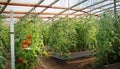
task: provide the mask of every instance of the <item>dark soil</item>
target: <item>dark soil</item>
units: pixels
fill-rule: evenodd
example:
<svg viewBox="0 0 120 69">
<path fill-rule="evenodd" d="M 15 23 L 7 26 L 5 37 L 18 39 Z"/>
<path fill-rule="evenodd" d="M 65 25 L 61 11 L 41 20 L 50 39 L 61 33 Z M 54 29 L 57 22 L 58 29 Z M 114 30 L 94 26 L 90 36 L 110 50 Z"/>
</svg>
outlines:
<svg viewBox="0 0 120 69">
<path fill-rule="evenodd" d="M 50 57 L 45 57 L 41 59 L 39 60 L 41 60 L 41 64 L 43 68 L 41 69 L 92 69 L 91 66 L 92 68 L 91 64 L 95 61 L 96 58 L 95 57 L 89 58 L 91 57 L 78 58 L 80 59 L 67 60 L 65 61 Z M 120 69 L 120 64 L 111 64 L 113 65 L 108 65 L 104 67 L 106 68 L 99 67 L 94 68 L 96 69 Z M 6 68 L 7 69 L 11 69 L 11 67 L 10 64 L 11 66 L 10 62 L 8 62 Z"/>
<path fill-rule="evenodd" d="M 64 61 L 53 58 L 49 57 L 48 58 L 44 58 L 40 61 L 42 61 L 42 65 L 44 68 L 45 69 L 90 69 L 91 65 L 90 64 L 95 61 L 96 58 L 94 57 L 95 58 L 90 58 L 86 57 L 72 60 L 68 60 Z"/>
</svg>

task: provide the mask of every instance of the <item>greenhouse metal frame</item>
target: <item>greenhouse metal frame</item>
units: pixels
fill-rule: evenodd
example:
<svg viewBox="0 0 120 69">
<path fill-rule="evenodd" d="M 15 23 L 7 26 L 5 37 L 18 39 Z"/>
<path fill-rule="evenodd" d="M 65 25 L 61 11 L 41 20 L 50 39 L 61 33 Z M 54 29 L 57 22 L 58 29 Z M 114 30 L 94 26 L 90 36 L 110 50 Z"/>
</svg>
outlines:
<svg viewBox="0 0 120 69">
<path fill-rule="evenodd" d="M 48 2 L 50 1 L 46 0 L 40 0 L 40 1 L 38 0 L 38 3 L 37 1 L 35 5 L 34 1 L 35 0 L 31 0 L 31 2 L 33 1 L 34 4 L 27 2 L 29 3 L 23 2 L 25 1 L 21 2 L 17 1 L 14 2 L 14 0 L 13 1 L 11 0 L 8 0 L 4 1 L 0 1 L 0 5 L 2 5 L 0 12 L 0 14 L 2 14 L 6 16 L 6 18 L 10 18 L 10 16 L 6 14 L 9 14 L 10 12 L 11 11 L 5 9 L 9 9 L 7 7 L 11 6 L 24 7 L 28 7 L 32 8 L 27 11 L 14 11 L 14 8 L 12 8 L 13 10 L 14 15 L 15 15 L 14 18 L 22 18 L 28 14 L 37 14 L 41 16 L 39 17 L 46 19 L 48 21 L 52 19 L 54 17 L 58 17 L 62 16 L 64 17 L 68 15 L 72 17 L 74 17 L 82 15 L 86 15 L 90 13 L 90 12 L 95 15 L 98 16 L 99 16 L 101 12 L 106 11 L 104 10 L 112 9 L 118 7 L 117 11 L 118 10 L 120 6 L 119 2 L 120 4 L 120 1 L 118 0 L 85 0 L 81 1 L 83 0 L 80 1 L 78 0 L 78 2 L 74 4 L 70 5 L 70 1 L 71 2 L 73 1 L 68 0 L 67 3 L 63 0 L 52 0 L 52 2 L 48 5 L 44 5 Z M 57 10 L 59 11 L 57 12 L 59 13 L 55 12 L 46 12 L 46 10 L 50 9 L 48 8 Z M 67 4 L 69 5 L 65 7 L 62 7 L 65 5 L 60 4 L 61 3 L 63 3 L 64 1 Z M 36 8 L 45 8 L 41 10 L 40 9 L 40 13 L 39 11 L 35 11 Z M 78 8 L 82 3 L 84 6 L 84 8 Z M 59 6 L 53 4 L 59 3 L 58 2 L 60 2 L 59 4 Z M 114 8 L 114 6 L 110 6 L 116 4 L 116 7 Z M 93 12 L 91 12 L 96 10 L 100 10 L 99 11 Z M 88 5 L 87 4 L 87 3 L 92 3 Z M 62 10 L 63 11 L 60 11 L 58 10 Z M 41 3 L 45 2 L 44 3 L 44 4 Z M 68 11 L 67 12 L 67 13 L 64 12 Z M 86 3 L 85 5 L 83 4 Z M 106 4 L 101 4 L 104 3 Z M 77 8 L 75 7 L 78 6 Z M 106 7 L 108 8 L 103 8 Z M 78 13 L 81 12 L 80 14 Z M 15 14 L 18 14 L 19 15 L 17 15 Z M 51 15 L 53 16 L 48 16 Z M 117 3 L 114 3 L 115 2 Z M 97 6 L 98 5 L 100 6 Z M 101 9 L 102 8 L 104 9 Z M 70 12 L 71 11 L 73 12 Z M 45 15 L 47 16 L 44 16 Z"/>
</svg>

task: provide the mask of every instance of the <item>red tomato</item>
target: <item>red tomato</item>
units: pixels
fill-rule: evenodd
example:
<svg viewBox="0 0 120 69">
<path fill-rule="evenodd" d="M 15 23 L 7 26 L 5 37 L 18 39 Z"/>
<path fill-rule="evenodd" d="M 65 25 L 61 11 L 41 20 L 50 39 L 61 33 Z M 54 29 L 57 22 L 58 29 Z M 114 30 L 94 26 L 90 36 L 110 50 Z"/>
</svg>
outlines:
<svg viewBox="0 0 120 69">
<path fill-rule="evenodd" d="M 27 46 L 28 45 L 24 44 L 23 43 L 22 48 L 26 48 Z"/>
<path fill-rule="evenodd" d="M 33 42 L 30 40 L 28 40 L 27 43 L 29 45 Z"/>
<path fill-rule="evenodd" d="M 27 36 L 28 39 L 32 38 L 32 37 L 29 33 Z"/>
<path fill-rule="evenodd" d="M 27 41 L 26 40 L 22 40 L 22 44 L 27 44 Z"/>
<path fill-rule="evenodd" d="M 18 62 L 21 63 L 23 62 L 23 58 L 21 56 L 19 59 L 18 57 Z"/>
<path fill-rule="evenodd" d="M 37 65 L 35 68 L 36 69 L 40 69 Z"/>
</svg>

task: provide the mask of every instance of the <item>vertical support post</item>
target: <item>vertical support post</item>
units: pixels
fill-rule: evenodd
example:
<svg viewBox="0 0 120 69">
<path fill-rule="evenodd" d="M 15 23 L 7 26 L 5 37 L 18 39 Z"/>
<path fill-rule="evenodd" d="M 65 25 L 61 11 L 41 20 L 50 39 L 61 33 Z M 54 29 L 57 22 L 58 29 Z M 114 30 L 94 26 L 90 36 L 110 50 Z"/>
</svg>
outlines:
<svg viewBox="0 0 120 69">
<path fill-rule="evenodd" d="M 11 69 L 15 69 L 15 62 L 14 49 L 14 24 L 13 15 L 13 11 L 10 11 L 10 17 L 11 21 L 10 26 L 10 39 L 11 51 Z"/>
<path fill-rule="evenodd" d="M 116 5 L 116 0 L 114 0 L 114 9 L 115 21 L 117 16 Z"/>
</svg>

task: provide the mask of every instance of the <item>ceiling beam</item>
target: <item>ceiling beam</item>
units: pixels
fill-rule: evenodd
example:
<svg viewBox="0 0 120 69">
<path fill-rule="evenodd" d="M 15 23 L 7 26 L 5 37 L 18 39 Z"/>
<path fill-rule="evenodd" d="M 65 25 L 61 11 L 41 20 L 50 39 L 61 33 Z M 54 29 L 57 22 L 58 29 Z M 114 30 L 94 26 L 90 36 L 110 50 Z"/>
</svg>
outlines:
<svg viewBox="0 0 120 69">
<path fill-rule="evenodd" d="M 6 4 L 4 4 L 5 6 L 1 9 L 0 14 L 2 14 L 2 13 L 5 9 L 11 0 L 7 0 Z"/>
<path fill-rule="evenodd" d="M 39 16 L 39 18 L 52 18 L 52 16 Z M 22 18 L 22 16 L 15 16 L 12 18 Z M 10 18 L 10 16 L 5 16 L 5 18 Z M 86 14 L 82 14 L 80 15 L 87 16 L 87 14 Z M 99 16 L 99 14 L 95 14 L 95 16 Z M 61 17 L 59 16 L 55 17 L 57 18 Z"/>
<path fill-rule="evenodd" d="M 7 5 L 17 6 L 21 6 L 30 7 L 34 7 L 34 6 L 38 7 L 47 8 L 60 9 L 70 9 L 66 7 L 55 6 L 43 5 L 30 4 L 21 3 L 17 3 L 11 2 Z M 76 9 L 71 8 L 70 10 L 76 11 L 80 10 L 78 8 Z M 8 4 L 5 2 L 0 2 L 1 6 L 2 5 Z"/>
<path fill-rule="evenodd" d="M 44 12 L 40 14 L 44 15 L 55 15 L 59 13 L 51 12 Z M 18 11 L 14 12 L 16 11 L 12 12 L 15 14 L 26 14 L 26 12 Z M 30 14 L 39 14 L 41 13 L 39 12 L 30 12 Z M 9 11 L 4 11 L 3 13 L 7 14 L 11 13 Z M 65 14 L 60 14 L 63 15 L 68 15 L 64 13 Z M 79 15 L 77 14 L 71 14 L 74 15 Z"/>
<path fill-rule="evenodd" d="M 24 16 L 15 16 L 12 18 L 22 18 Z M 41 16 L 40 18 L 50 18 L 52 17 L 47 17 L 43 16 L 45 17 Z M 5 18 L 10 18 L 10 16 L 5 16 Z"/>
</svg>

